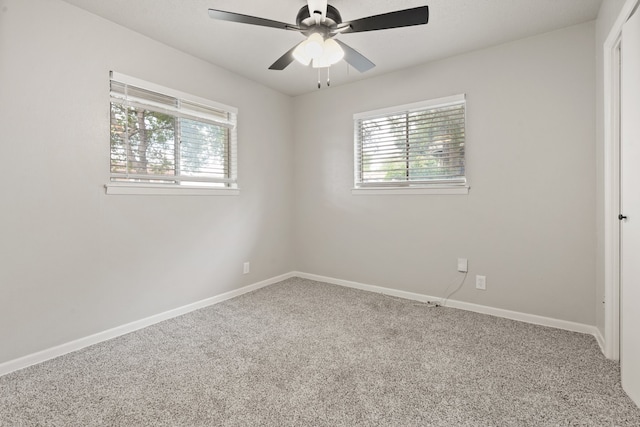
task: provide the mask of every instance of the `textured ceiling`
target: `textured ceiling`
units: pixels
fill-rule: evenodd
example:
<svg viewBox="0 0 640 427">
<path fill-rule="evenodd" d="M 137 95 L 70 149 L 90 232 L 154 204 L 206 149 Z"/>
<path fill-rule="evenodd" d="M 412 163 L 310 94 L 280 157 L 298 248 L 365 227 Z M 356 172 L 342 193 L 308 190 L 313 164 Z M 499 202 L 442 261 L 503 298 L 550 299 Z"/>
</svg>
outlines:
<svg viewBox="0 0 640 427">
<path fill-rule="evenodd" d="M 554 30 L 595 19 L 602 0 L 328 0 L 330 4 L 338 9 L 344 21 L 424 5 L 429 5 L 430 17 L 428 25 L 352 34 L 344 34 L 337 37 L 363 54 L 376 64 L 376 68 L 361 74 L 343 61 L 331 67 L 331 82 L 334 86 L 420 64 L 458 54 Z M 67 2 L 168 45 L 244 76 L 286 94 L 297 95 L 317 90 L 317 70 L 294 63 L 282 71 L 267 70 L 269 66 L 286 51 L 302 40 L 302 36 L 296 32 L 209 19 L 207 9 L 214 8 L 295 24 L 296 13 L 306 2 L 302 0 L 241 1 L 230 0 L 64 0 Z"/>
</svg>

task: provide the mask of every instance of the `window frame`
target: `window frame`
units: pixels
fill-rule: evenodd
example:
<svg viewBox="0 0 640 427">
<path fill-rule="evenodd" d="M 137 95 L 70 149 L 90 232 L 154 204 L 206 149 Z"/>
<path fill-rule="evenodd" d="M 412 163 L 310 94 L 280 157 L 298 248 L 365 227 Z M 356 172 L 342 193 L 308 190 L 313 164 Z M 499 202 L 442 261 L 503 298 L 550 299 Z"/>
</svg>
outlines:
<svg viewBox="0 0 640 427">
<path fill-rule="evenodd" d="M 466 94 L 458 94 L 434 99 L 358 113 L 353 115 L 354 131 L 354 185 L 352 189 L 352 195 L 405 194 L 468 194 L 469 190 L 466 168 L 467 137 L 466 132 L 467 115 Z M 408 181 L 402 181 L 383 183 L 379 185 L 372 183 L 367 184 L 360 182 L 361 173 L 360 169 L 361 165 L 361 142 L 359 133 L 361 120 L 371 119 L 443 107 L 462 103 L 464 107 L 464 120 L 465 136 L 464 149 L 465 173 L 461 182 L 451 182 L 435 181 L 431 183 L 425 182 L 412 184 Z"/>
<path fill-rule="evenodd" d="M 215 120 L 225 124 L 229 130 L 228 153 L 228 177 L 220 181 L 227 181 L 229 185 L 225 187 L 217 187 L 204 185 L 197 183 L 181 182 L 178 178 L 176 183 L 157 183 L 140 181 L 136 182 L 114 181 L 113 178 L 121 178 L 120 174 L 112 174 L 111 169 L 111 154 L 109 158 L 109 181 L 105 186 L 106 194 L 127 195 L 240 195 L 240 190 L 237 183 L 237 123 L 238 109 L 234 107 L 147 81 L 110 70 L 109 82 L 114 81 L 187 102 L 200 105 L 225 112 L 229 115 L 229 120 L 219 119 Z M 114 97 L 109 89 L 109 109 Z M 108 124 L 111 128 L 111 118 Z M 196 119 L 198 113 L 194 113 Z"/>
</svg>

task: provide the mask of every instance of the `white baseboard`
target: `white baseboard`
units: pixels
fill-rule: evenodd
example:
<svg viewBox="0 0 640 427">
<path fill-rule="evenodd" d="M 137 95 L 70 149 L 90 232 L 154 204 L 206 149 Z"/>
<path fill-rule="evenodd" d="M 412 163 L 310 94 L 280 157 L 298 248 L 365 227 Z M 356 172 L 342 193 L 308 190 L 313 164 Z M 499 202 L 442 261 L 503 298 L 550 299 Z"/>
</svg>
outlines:
<svg viewBox="0 0 640 427">
<path fill-rule="evenodd" d="M 190 304 L 157 314 L 82 338 L 9 361 L 0 364 L 0 376 L 31 366 L 98 343 L 111 339 L 196 310 L 202 308 L 216 304 L 241 295 L 284 280 L 294 276 L 292 272 L 268 279 Z"/>
<path fill-rule="evenodd" d="M 453 300 L 449 299 L 446 304 L 447 307 L 465 310 L 534 324 L 549 327 L 593 335 L 602 349 L 604 341 L 598 330 L 595 326 L 519 312 Z M 423 302 L 440 302 L 443 298 L 377 286 L 350 281 L 324 276 L 300 272 L 293 272 L 292 276 L 304 278 L 362 290 L 380 293 L 387 295 Z"/>
<path fill-rule="evenodd" d="M 63 355 L 152 325 L 241 295 L 293 277 L 298 277 L 403 298 L 423 302 L 439 302 L 442 298 L 415 293 L 312 274 L 294 271 L 190 304 L 107 330 L 6 362 L 0 364 L 0 376 L 58 357 Z M 599 330 L 594 326 L 529 314 L 452 300 L 448 300 L 445 306 L 545 326 L 593 335 L 602 349 L 604 349 L 604 340 Z"/>
</svg>

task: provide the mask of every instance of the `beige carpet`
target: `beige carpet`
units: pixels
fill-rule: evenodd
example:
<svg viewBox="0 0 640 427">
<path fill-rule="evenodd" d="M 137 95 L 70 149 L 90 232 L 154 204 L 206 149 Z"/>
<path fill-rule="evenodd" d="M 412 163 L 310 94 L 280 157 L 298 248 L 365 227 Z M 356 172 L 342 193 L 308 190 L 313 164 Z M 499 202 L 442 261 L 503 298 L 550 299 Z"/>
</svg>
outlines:
<svg viewBox="0 0 640 427">
<path fill-rule="evenodd" d="M 640 411 L 626 396 L 620 386 L 618 364 L 605 359 L 591 336 L 447 308 L 431 308 L 421 303 L 295 278 L 20 371 L 0 377 L 0 426 L 21 426 L 640 426 Z"/>
</svg>

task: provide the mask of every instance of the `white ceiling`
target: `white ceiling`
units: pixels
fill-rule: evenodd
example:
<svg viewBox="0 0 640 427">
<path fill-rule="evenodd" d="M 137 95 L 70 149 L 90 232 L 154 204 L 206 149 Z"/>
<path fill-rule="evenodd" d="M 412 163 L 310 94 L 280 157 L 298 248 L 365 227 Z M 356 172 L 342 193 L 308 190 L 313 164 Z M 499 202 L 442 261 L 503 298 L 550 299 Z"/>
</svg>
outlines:
<svg viewBox="0 0 640 427">
<path fill-rule="evenodd" d="M 343 61 L 331 67 L 331 84 L 334 86 L 486 47 L 550 31 L 595 19 L 602 0 L 329 0 L 329 4 L 336 7 L 345 21 L 428 4 L 430 13 L 429 24 L 388 30 L 338 35 L 339 39 L 353 47 L 376 64 L 376 68 L 361 74 Z M 295 24 L 296 13 L 307 2 L 303 0 L 238 1 L 230 0 L 64 0 L 70 3 L 168 45 L 217 65 L 289 95 L 297 95 L 317 90 L 317 71 L 294 62 L 283 71 L 268 70 L 269 66 L 290 48 L 303 39 L 299 33 L 264 27 L 210 19 L 207 13 L 209 8 L 213 8 Z"/>
</svg>

